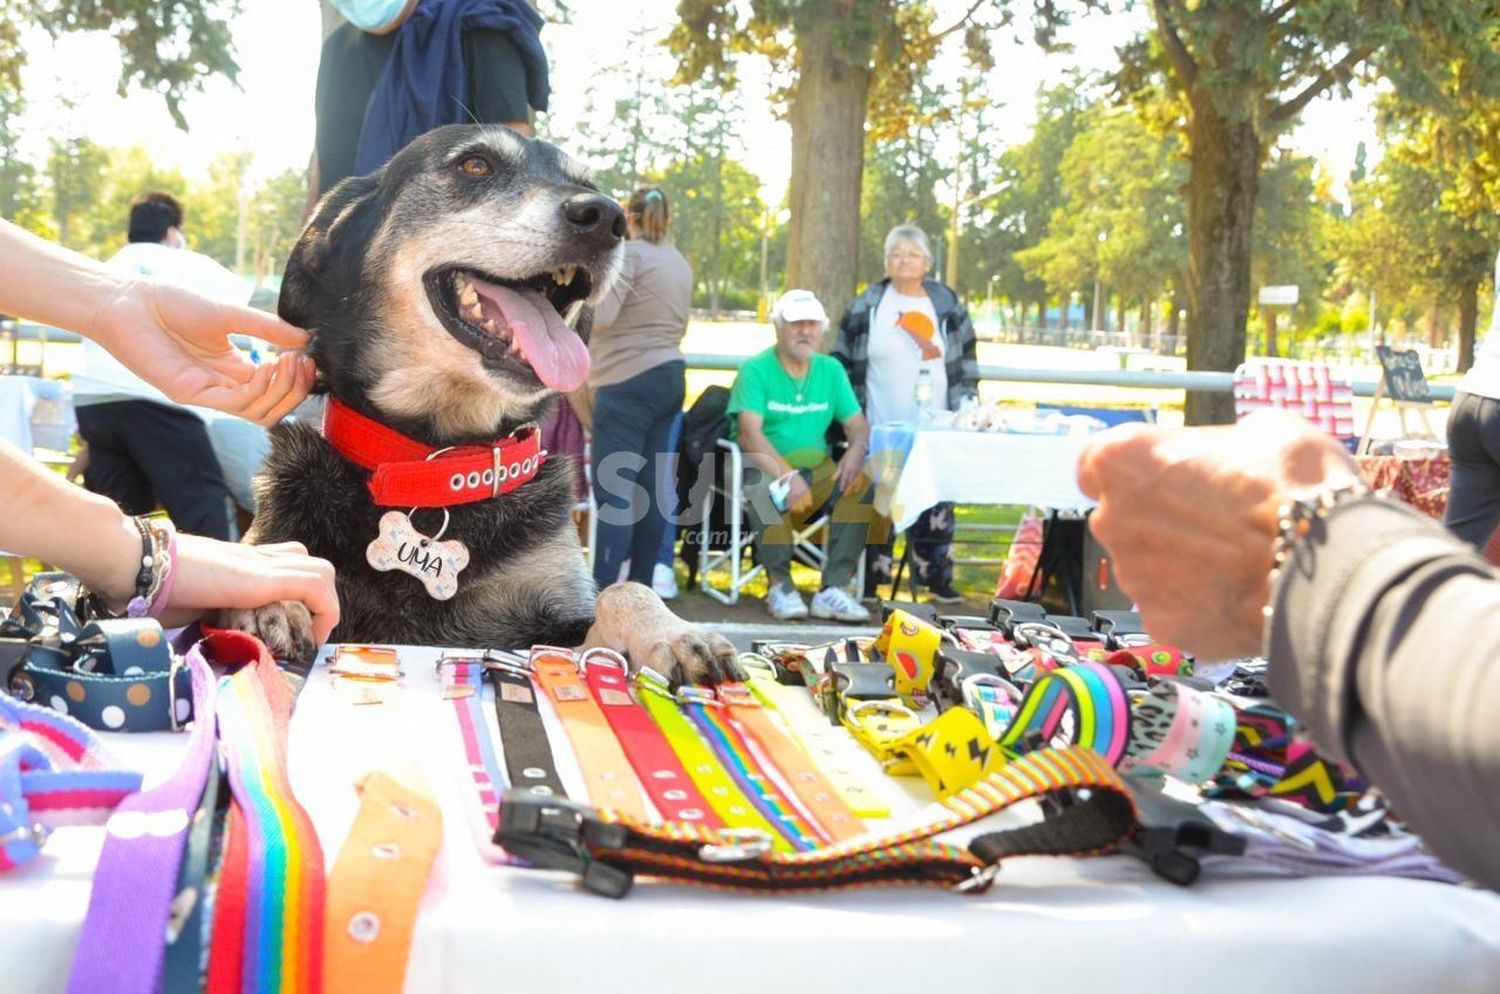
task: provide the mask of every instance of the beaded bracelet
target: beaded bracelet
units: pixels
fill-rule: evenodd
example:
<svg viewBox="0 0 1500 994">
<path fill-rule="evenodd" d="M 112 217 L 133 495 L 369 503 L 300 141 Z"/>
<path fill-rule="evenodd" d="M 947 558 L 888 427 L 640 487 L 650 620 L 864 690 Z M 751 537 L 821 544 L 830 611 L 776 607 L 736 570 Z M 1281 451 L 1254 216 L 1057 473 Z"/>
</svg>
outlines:
<svg viewBox="0 0 1500 994">
<path fill-rule="evenodd" d="M 1364 482 L 1356 478 L 1350 478 L 1340 482 L 1326 485 L 1293 498 L 1281 504 L 1278 510 L 1278 532 L 1275 543 L 1273 564 L 1269 577 L 1269 598 L 1262 611 L 1268 627 L 1273 616 L 1276 593 L 1281 574 L 1295 551 L 1295 546 L 1310 530 L 1314 520 L 1325 518 L 1334 508 L 1369 496 L 1370 490 Z"/>
<path fill-rule="evenodd" d="M 137 517 L 132 519 L 142 537 L 142 550 L 140 569 L 136 578 L 135 593 L 127 603 L 127 616 L 133 618 L 158 616 L 165 607 L 167 596 L 172 586 L 176 548 L 175 531 L 169 522 Z"/>
</svg>

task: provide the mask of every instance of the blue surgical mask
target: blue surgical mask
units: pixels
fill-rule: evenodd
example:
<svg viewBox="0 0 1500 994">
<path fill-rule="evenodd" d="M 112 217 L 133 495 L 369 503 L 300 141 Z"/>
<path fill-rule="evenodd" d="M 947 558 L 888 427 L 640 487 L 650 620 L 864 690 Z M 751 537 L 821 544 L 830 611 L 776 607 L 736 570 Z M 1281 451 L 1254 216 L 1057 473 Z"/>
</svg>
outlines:
<svg viewBox="0 0 1500 994">
<path fill-rule="evenodd" d="M 332 0 L 333 5 L 344 18 L 357 27 L 366 31 L 375 31 L 387 28 L 396 19 L 400 16 L 407 6 L 407 0 Z"/>
</svg>

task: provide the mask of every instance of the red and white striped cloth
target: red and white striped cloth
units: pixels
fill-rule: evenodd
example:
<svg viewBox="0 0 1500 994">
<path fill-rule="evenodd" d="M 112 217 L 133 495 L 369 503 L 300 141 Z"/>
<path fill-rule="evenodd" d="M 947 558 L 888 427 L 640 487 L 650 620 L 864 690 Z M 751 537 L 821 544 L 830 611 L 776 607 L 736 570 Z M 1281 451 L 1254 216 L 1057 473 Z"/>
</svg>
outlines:
<svg viewBox="0 0 1500 994">
<path fill-rule="evenodd" d="M 1290 361 L 1258 360 L 1240 365 L 1235 373 L 1234 394 L 1237 419 L 1262 409 L 1280 409 L 1293 411 L 1327 433 L 1342 438 L 1356 435 L 1352 383 L 1347 374 L 1334 372 L 1328 365 Z"/>
</svg>

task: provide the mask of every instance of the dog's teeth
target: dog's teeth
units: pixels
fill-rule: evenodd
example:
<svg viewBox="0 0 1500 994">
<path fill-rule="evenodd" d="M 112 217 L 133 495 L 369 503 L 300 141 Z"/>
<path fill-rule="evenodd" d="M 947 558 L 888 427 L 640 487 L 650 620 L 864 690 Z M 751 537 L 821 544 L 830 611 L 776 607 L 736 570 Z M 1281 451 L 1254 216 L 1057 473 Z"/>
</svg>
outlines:
<svg viewBox="0 0 1500 994">
<path fill-rule="evenodd" d="M 483 323 L 483 309 L 477 298 L 473 301 L 465 304 L 464 306 L 467 313 L 476 323 Z"/>
<path fill-rule="evenodd" d="M 556 284 L 561 287 L 565 287 L 570 285 L 576 272 L 576 267 L 571 265 L 554 270 L 552 274 Z"/>
<path fill-rule="evenodd" d="M 465 308 L 478 308 L 478 296 L 477 291 L 472 284 L 468 280 L 460 278 L 460 284 L 458 294 L 458 299 L 461 306 Z"/>
</svg>

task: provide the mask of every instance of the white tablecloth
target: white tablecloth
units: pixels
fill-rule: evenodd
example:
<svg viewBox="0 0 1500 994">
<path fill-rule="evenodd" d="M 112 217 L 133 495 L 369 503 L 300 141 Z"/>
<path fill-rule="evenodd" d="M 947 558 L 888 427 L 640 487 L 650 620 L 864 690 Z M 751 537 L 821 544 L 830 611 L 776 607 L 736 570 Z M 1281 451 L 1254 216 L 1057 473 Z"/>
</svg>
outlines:
<svg viewBox="0 0 1500 994">
<path fill-rule="evenodd" d="M 1492 993 L 1500 987 L 1500 898 L 1488 892 L 1398 879 L 1206 879 L 1186 889 L 1163 882 L 1130 857 L 1072 860 L 1033 858 L 1007 862 L 995 889 L 975 898 L 928 890 L 873 890 L 839 894 L 756 897 L 642 883 L 621 903 L 583 893 L 564 875 L 489 866 L 481 860 L 459 810 L 463 769 L 450 705 L 439 698 L 431 649 L 401 649 L 405 688 L 390 709 L 351 706 L 335 698 L 322 667 L 304 690 L 291 728 L 292 781 L 332 861 L 355 813 L 354 778 L 373 766 L 414 765 L 422 770 L 445 808 L 445 839 L 416 929 L 406 992 L 576 991 L 841 992 L 964 990 L 979 976 L 1006 990 L 1187 992 L 1263 991 Z M 40 861 L 0 878 L 0 989 L 9 994 L 62 991 L 83 916 L 102 828 L 57 830 Z M 159 776 L 174 766 L 184 739 L 163 734 L 106 736 L 119 755 Z M 880 776 L 897 812 L 915 810 L 923 788 Z M 560 772 L 571 789 L 577 773 L 563 761 Z M 805 720 L 822 720 L 808 703 Z"/>
<path fill-rule="evenodd" d="M 876 507 L 890 516 L 899 531 L 908 528 L 923 511 L 944 500 L 964 504 L 1020 504 L 1070 510 L 1086 510 L 1096 504 L 1081 493 L 1076 482 L 1076 461 L 1088 438 L 1080 436 L 1032 435 L 905 428 L 882 425 L 872 429 L 871 464 L 877 482 Z"/>
</svg>

